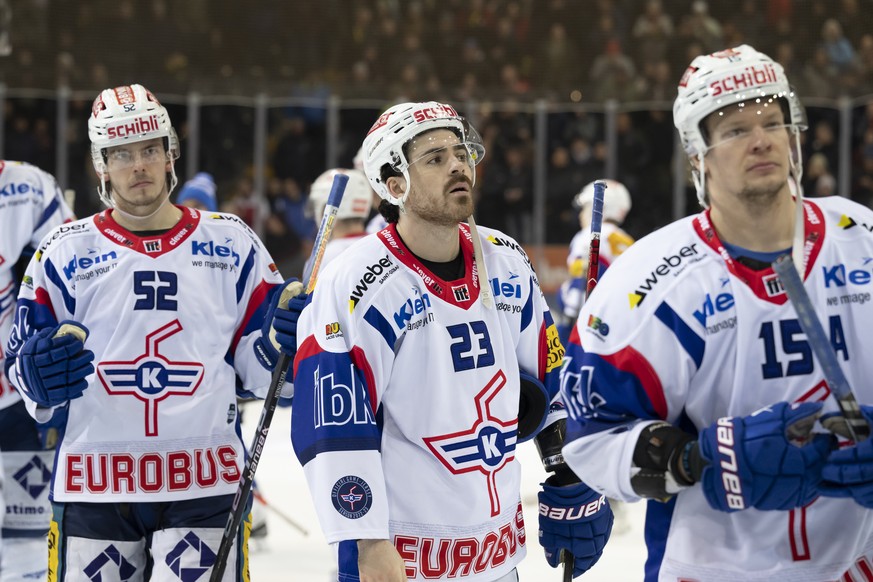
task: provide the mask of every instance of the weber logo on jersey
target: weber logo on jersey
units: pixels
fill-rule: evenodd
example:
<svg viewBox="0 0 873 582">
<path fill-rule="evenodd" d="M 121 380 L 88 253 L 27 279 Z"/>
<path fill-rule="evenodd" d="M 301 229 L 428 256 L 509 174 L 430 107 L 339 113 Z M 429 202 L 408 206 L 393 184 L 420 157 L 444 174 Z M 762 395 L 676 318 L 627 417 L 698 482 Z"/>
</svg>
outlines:
<svg viewBox="0 0 873 582">
<path fill-rule="evenodd" d="M 349 313 L 352 313 L 359 302 L 370 288 L 378 279 L 380 285 L 387 277 L 398 269 L 398 266 L 393 263 L 387 254 L 376 263 L 365 267 L 365 272 L 354 287 L 349 296 Z"/>
<path fill-rule="evenodd" d="M 636 289 L 629 294 L 630 309 L 634 309 L 643 303 L 648 293 L 652 291 L 666 276 L 672 273 L 674 277 L 679 274 L 683 268 L 683 262 L 689 258 L 691 263 L 700 259 L 699 252 L 696 247 L 696 243 L 683 247 L 675 254 L 662 257 L 662 262 L 655 267 L 648 275 L 642 284 L 638 285 Z"/>
</svg>

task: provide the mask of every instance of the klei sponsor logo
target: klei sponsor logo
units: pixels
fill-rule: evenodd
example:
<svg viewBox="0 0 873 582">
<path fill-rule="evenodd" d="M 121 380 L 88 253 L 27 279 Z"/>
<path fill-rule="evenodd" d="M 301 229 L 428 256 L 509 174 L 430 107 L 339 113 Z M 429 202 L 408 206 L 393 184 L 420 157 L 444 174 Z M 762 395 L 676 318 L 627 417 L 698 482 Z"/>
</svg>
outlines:
<svg viewBox="0 0 873 582">
<path fill-rule="evenodd" d="M 398 329 L 403 329 L 411 320 L 414 316 L 422 313 L 431 306 L 429 294 L 425 293 L 419 298 L 409 298 L 394 315 L 394 320 Z"/>
</svg>

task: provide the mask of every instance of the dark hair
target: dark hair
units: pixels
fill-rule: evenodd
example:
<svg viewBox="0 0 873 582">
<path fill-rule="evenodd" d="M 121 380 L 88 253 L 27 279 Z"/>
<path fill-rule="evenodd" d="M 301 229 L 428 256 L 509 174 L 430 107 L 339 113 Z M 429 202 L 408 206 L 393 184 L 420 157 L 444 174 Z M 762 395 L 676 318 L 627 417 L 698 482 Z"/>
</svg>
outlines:
<svg viewBox="0 0 873 582">
<path fill-rule="evenodd" d="M 378 209 L 380 214 L 385 218 L 388 223 L 397 223 L 399 219 L 399 207 L 383 199 L 380 202 Z M 386 163 L 380 169 L 380 179 L 387 190 L 387 180 L 392 177 L 402 177 L 402 174 L 391 167 L 391 165 Z M 406 146 L 404 144 L 404 155 L 405 151 Z"/>
<path fill-rule="evenodd" d="M 387 222 L 396 224 L 399 219 L 399 207 L 383 199 L 380 202 L 378 209 L 380 214 L 384 217 Z"/>
</svg>

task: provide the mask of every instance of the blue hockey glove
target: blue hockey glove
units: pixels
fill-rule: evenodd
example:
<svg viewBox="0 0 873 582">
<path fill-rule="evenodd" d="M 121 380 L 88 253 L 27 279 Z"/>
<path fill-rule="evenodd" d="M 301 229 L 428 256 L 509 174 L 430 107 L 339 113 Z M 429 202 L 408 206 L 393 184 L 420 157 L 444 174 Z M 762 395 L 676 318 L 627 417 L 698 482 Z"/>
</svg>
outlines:
<svg viewBox="0 0 873 582">
<path fill-rule="evenodd" d="M 275 367 L 281 351 L 293 357 L 296 352 L 296 321 L 299 316 L 299 310 L 296 315 L 286 312 L 286 307 L 290 309 L 289 300 L 303 292 L 303 285 L 295 278 L 290 278 L 281 285 L 274 288 L 269 299 L 269 305 L 262 324 L 261 337 L 254 343 L 254 348 L 259 360 L 264 367 L 271 370 Z M 287 330 L 290 324 L 287 323 L 292 316 L 294 324 L 293 350 Z M 277 324 L 282 321 L 283 337 L 279 339 Z"/>
<path fill-rule="evenodd" d="M 701 432 L 699 439 L 700 455 L 708 464 L 703 470 L 700 479 L 707 502 L 716 510 L 731 512 L 751 507 L 763 510 L 785 510 L 806 505 L 818 495 L 818 487 L 824 462 L 835 441 L 833 435 L 817 434 L 811 437 L 811 430 L 822 408 L 822 403 L 791 404 L 780 402 L 743 418 L 723 418 Z"/>
<path fill-rule="evenodd" d="M 302 293 L 295 296 L 289 301 L 286 309 L 282 309 L 276 310 L 273 322 L 273 326 L 275 330 L 275 337 L 280 346 L 282 352 L 286 354 L 293 360 L 296 354 L 297 348 L 297 326 L 298 320 L 309 297 L 308 293 Z"/>
<path fill-rule="evenodd" d="M 85 348 L 83 341 L 71 333 L 57 335 L 64 324 L 72 325 L 84 331 L 86 339 L 89 331 L 77 322 L 64 321 L 56 327 L 42 329 L 27 340 L 22 347 L 18 356 L 18 365 L 24 384 L 22 388 L 28 396 L 40 406 L 49 407 L 63 404 L 72 399 L 79 398 L 87 387 L 86 377 L 94 372 L 94 355 L 92 351 Z"/>
<path fill-rule="evenodd" d="M 539 543 L 544 549 L 547 562 L 553 567 L 558 567 L 562 559 L 562 550 L 566 550 L 575 557 L 573 577 L 579 576 L 592 567 L 599 559 L 610 535 L 613 524 L 613 514 L 606 497 L 596 492 L 583 483 L 556 487 L 554 475 L 542 484 L 543 490 L 538 494 L 539 524 Z"/>
<path fill-rule="evenodd" d="M 820 493 L 826 497 L 851 498 L 865 508 L 873 509 L 873 436 L 853 446 L 831 453 L 822 471 L 823 480 L 819 487 Z M 862 406 L 861 411 L 866 420 L 873 425 L 873 406 Z"/>
</svg>

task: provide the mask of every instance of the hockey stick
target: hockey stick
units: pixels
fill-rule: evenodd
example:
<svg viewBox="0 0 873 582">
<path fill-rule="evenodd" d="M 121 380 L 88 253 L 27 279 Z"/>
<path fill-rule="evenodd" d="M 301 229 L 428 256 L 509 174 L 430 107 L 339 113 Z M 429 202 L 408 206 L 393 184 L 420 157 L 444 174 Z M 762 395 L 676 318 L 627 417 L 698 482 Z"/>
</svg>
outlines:
<svg viewBox="0 0 873 582">
<path fill-rule="evenodd" d="M 834 396 L 845 420 L 844 426 L 849 437 L 856 443 L 870 436 L 870 427 L 862 415 L 856 398 L 843 372 L 833 349 L 794 264 L 789 255 L 782 255 L 772 265 L 797 313 L 802 330 L 806 333 L 808 341 L 823 370 L 824 377 Z"/>
<path fill-rule="evenodd" d="M 606 188 L 605 182 L 599 181 L 594 183 L 594 194 L 592 202 L 591 234 L 589 250 L 588 266 L 586 278 L 586 300 L 594 289 L 596 285 L 599 273 L 599 263 L 600 245 L 604 199 L 604 192 Z"/>
<path fill-rule="evenodd" d="M 299 523 L 284 512 L 272 504 L 256 489 L 252 489 L 251 493 L 254 499 L 261 503 L 265 508 L 271 511 L 289 525 L 301 533 L 304 537 L 308 537 L 309 531 Z"/>
<path fill-rule="evenodd" d="M 285 382 L 290 359 L 284 352 L 280 352 L 279 360 L 273 370 L 272 379 L 265 399 L 264 406 L 254 436 L 249 458 L 240 480 L 218 550 L 210 578 L 210 582 L 220 582 L 227 565 L 227 559 L 242 518 L 274 413 L 279 401 L 281 390 Z M 335 217 L 348 181 L 348 175 L 338 173 L 335 176 L 315 242 L 310 257 L 313 266 L 305 285 L 305 290 L 308 294 L 313 289 L 324 252 L 332 231 Z M 280 308 L 286 308 L 288 301 L 300 293 L 303 286 L 292 284 L 283 289 L 279 302 Z"/>
<path fill-rule="evenodd" d="M 592 202 L 591 233 L 589 248 L 588 265 L 586 277 L 586 302 L 597 284 L 599 272 L 599 264 L 600 244 L 604 198 L 604 192 L 606 188 L 605 182 L 599 181 L 594 183 L 594 193 Z M 569 551 L 563 550 L 563 582 L 572 582 L 575 565 L 575 557 Z M 579 322 L 573 322 L 575 326 Z"/>
</svg>

